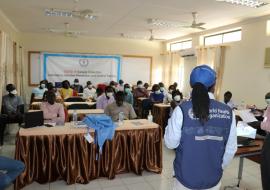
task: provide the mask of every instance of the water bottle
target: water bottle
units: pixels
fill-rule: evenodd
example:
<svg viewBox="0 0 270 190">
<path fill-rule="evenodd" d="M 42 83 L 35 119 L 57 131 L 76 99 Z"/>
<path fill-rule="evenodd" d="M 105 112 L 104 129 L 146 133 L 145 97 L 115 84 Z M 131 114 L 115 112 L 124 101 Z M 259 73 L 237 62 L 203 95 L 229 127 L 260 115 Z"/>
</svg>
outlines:
<svg viewBox="0 0 270 190">
<path fill-rule="evenodd" d="M 151 111 L 149 111 L 149 113 L 148 118 L 147 116 L 148 121 L 153 122 L 153 117 L 151 113 Z"/>
<path fill-rule="evenodd" d="M 123 124 L 124 117 L 124 113 L 123 112 L 119 112 L 119 117 L 118 124 L 121 125 Z"/>
<path fill-rule="evenodd" d="M 73 110 L 73 115 L 72 113 L 73 119 L 72 117 L 73 125 L 76 126 L 77 124 L 77 114 L 76 110 Z"/>
<path fill-rule="evenodd" d="M 243 100 L 242 100 L 240 105 L 240 109 L 246 109 L 245 101 Z"/>
</svg>

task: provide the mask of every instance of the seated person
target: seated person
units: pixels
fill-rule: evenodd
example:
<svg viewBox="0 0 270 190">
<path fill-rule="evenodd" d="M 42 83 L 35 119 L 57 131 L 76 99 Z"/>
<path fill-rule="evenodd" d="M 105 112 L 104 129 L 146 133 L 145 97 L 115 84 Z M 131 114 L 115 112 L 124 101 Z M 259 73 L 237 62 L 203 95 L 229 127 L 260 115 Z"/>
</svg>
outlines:
<svg viewBox="0 0 270 190">
<path fill-rule="evenodd" d="M 95 100 L 96 98 L 96 90 L 93 86 L 91 82 L 92 81 L 87 81 L 87 84 L 83 91 L 83 98 L 89 100 Z"/>
<path fill-rule="evenodd" d="M 177 82 L 174 82 L 173 85 L 175 89 L 176 90 L 177 90 L 178 84 Z"/>
<path fill-rule="evenodd" d="M 47 101 L 47 96 L 48 92 L 52 92 L 56 93 L 56 89 L 54 88 L 53 83 L 49 82 L 47 85 L 47 91 L 44 92 L 42 100 L 45 101 Z"/>
<path fill-rule="evenodd" d="M 232 109 L 236 108 L 236 107 L 232 100 L 231 101 L 232 95 L 233 94 L 229 91 L 228 91 L 224 93 L 224 103 L 226 104 Z"/>
<path fill-rule="evenodd" d="M 40 85 L 32 90 L 31 99 L 30 103 L 31 103 L 35 100 L 33 99 L 40 99 L 40 100 L 42 99 L 45 92 L 46 91 L 47 91 L 46 85 L 46 81 L 45 80 L 41 80 L 43 81 L 40 81 Z"/>
<path fill-rule="evenodd" d="M 117 86 L 117 90 L 120 91 L 124 91 L 124 81 L 121 79 L 120 79 Z"/>
<path fill-rule="evenodd" d="M 9 186 L 17 177 L 18 176 L 24 171 L 25 167 L 24 163 L 20 161 L 19 161 L 9 158 L 2 156 L 0 156 L 0 189 L 2 190 Z"/>
<path fill-rule="evenodd" d="M 270 92 L 268 92 L 265 96 L 265 101 L 267 105 L 266 110 L 267 108 L 270 104 Z"/>
<path fill-rule="evenodd" d="M 7 115 L 7 122 L 9 123 L 18 122 L 20 125 L 23 121 L 24 108 L 24 104 L 21 96 L 17 96 L 17 92 L 15 87 L 13 84 L 8 84 L 6 87 L 7 92 L 8 90 L 8 94 L 2 97 L 2 113 Z"/>
<path fill-rule="evenodd" d="M 105 109 L 105 107 L 109 104 L 113 103 L 115 101 L 114 96 L 114 92 L 112 87 L 111 86 L 107 86 L 105 89 L 105 93 L 98 97 L 97 99 L 96 108 L 99 109 Z"/>
<path fill-rule="evenodd" d="M 64 125 L 65 119 L 65 117 L 64 108 L 62 104 L 54 102 L 56 101 L 56 96 L 54 92 L 48 92 L 47 95 L 47 102 L 43 102 L 40 107 L 40 108 L 43 112 L 43 114 L 45 122 L 52 122 L 57 124 L 55 125 Z"/>
<path fill-rule="evenodd" d="M 169 88 L 168 92 L 165 94 L 164 95 L 164 103 L 169 103 L 173 100 L 172 96 L 172 92 L 175 91 L 175 86 L 174 85 L 170 85 Z"/>
<path fill-rule="evenodd" d="M 109 85 L 113 90 L 114 94 L 118 91 L 117 87 L 117 83 L 114 81 L 110 81 Z"/>
<path fill-rule="evenodd" d="M 260 162 L 261 166 L 261 177 L 263 190 L 268 190 L 270 187 L 270 183 L 269 178 L 270 172 L 269 167 L 270 169 L 270 156 L 269 158 L 270 152 L 270 111 L 270 93 L 267 93 L 265 96 L 265 101 L 266 99 L 267 106 L 266 110 L 264 114 L 264 120 L 261 122 L 260 127 L 261 129 L 266 131 L 267 133 L 266 138 L 265 136 L 264 144 L 262 149 Z"/>
<path fill-rule="evenodd" d="M 164 94 L 160 91 L 160 88 L 158 84 L 154 84 L 152 88 L 152 93 L 150 95 L 150 99 L 152 102 L 153 103 L 162 103 L 164 98 Z"/>
<path fill-rule="evenodd" d="M 158 83 L 160 84 L 158 84 L 160 88 L 160 90 L 164 95 L 164 97 L 167 93 L 167 89 L 166 91 L 164 83 L 160 82 Z"/>
<path fill-rule="evenodd" d="M 149 84 L 148 83 L 144 83 L 144 85 L 143 85 L 146 90 L 148 90 L 149 86 Z"/>
<path fill-rule="evenodd" d="M 104 93 L 104 90 L 101 88 L 99 87 L 96 89 L 95 100 L 98 100 L 96 99 Z"/>
<path fill-rule="evenodd" d="M 124 90 L 125 100 L 124 98 L 125 102 L 126 102 L 132 105 L 133 105 L 134 101 L 132 92 L 131 91 L 130 85 L 129 84 L 125 84 L 124 86 Z"/>
<path fill-rule="evenodd" d="M 4 139 L 4 134 L 6 126 L 7 120 L 7 115 L 3 114 L 0 114 L 0 151 L 3 145 Z"/>
<path fill-rule="evenodd" d="M 143 86 L 143 85 L 142 81 L 138 81 L 137 84 L 137 88 L 135 88 L 133 94 L 134 98 L 138 98 L 143 97 L 148 98 L 149 96 L 148 92 Z"/>
<path fill-rule="evenodd" d="M 74 83 L 71 87 L 72 89 L 78 93 L 83 93 L 83 89 L 82 85 L 79 84 L 79 79 L 74 79 Z"/>
<path fill-rule="evenodd" d="M 171 101 L 171 105 L 170 116 L 172 115 L 173 110 L 183 102 L 183 94 L 178 90 L 174 90 L 172 93 L 172 97 L 173 101 Z"/>
<path fill-rule="evenodd" d="M 124 119 L 135 119 L 137 116 L 131 104 L 124 102 L 124 98 L 125 98 L 124 92 L 120 91 L 116 93 L 116 101 L 110 104 L 106 107 L 104 111 L 107 115 L 111 116 L 113 121 L 118 121 L 119 119 L 119 114 L 121 111 L 124 115 Z"/>
<path fill-rule="evenodd" d="M 77 92 L 71 88 L 70 89 L 70 84 L 68 80 L 64 80 L 62 83 L 62 87 L 59 91 L 60 94 L 63 99 L 66 99 L 73 96 L 77 96 Z"/>
</svg>

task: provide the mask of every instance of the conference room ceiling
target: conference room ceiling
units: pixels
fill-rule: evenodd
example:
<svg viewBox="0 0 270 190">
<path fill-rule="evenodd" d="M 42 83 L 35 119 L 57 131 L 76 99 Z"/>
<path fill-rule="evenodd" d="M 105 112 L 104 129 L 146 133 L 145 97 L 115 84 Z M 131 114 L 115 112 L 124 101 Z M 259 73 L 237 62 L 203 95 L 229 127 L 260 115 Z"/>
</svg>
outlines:
<svg viewBox="0 0 270 190">
<path fill-rule="evenodd" d="M 69 22 L 69 30 L 75 30 L 88 31 L 87 36 L 98 37 L 121 37 L 121 32 L 126 36 L 137 38 L 149 38 L 150 34 L 149 30 L 153 28 L 154 38 L 170 39 L 192 33 L 197 32 L 199 30 L 181 27 L 176 27 L 152 26 L 147 23 L 147 19 L 151 18 L 180 23 L 180 24 L 187 25 L 191 24 L 192 20 L 191 12 L 196 11 L 199 13 L 197 21 L 206 23 L 205 28 L 210 29 L 234 23 L 252 18 L 270 14 L 270 4 L 257 9 L 218 2 L 214 0 L 79 0 L 76 4 L 76 1 L 72 0 L 0 0 L 0 8 L 21 33 L 49 33 L 45 30 L 49 28 L 61 29 L 65 28 L 64 23 Z M 44 11 L 47 8 L 53 8 L 74 10 L 76 6 L 77 10 L 90 9 L 99 16 L 97 20 L 93 21 L 67 17 L 59 17 L 45 16 Z M 270 0 L 263 1 L 270 3 Z M 53 36 L 58 34 L 50 33 Z"/>
</svg>

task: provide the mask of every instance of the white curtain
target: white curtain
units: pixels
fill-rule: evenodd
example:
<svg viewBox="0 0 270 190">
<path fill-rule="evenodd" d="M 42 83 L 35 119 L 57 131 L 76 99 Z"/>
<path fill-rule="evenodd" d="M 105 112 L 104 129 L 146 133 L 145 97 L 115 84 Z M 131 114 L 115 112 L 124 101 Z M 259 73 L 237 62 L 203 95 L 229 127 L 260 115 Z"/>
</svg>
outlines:
<svg viewBox="0 0 270 190">
<path fill-rule="evenodd" d="M 8 35 L 4 32 L 0 31 L 0 84 L 0 105 L 2 105 L 2 96 L 6 94 L 6 84 L 11 83 L 15 84 L 16 87 L 19 95 L 25 97 L 24 91 L 23 91 L 25 84 L 24 85 L 25 77 L 23 74 L 23 62 L 24 64 L 23 50 L 18 44 L 14 43 Z"/>
<path fill-rule="evenodd" d="M 167 86 L 172 84 L 175 82 L 176 82 L 181 85 L 183 74 L 181 65 L 183 64 L 183 58 L 176 52 L 171 52 L 167 54 L 166 53 L 165 57 L 163 69 L 163 81 Z"/>
<path fill-rule="evenodd" d="M 6 51 L 7 41 L 7 36 L 4 32 L 0 31 L 0 82 L 0 105 L 2 105 L 2 97 L 5 93 L 6 76 L 6 71 L 7 55 Z"/>
<path fill-rule="evenodd" d="M 14 49 L 13 42 L 8 35 L 7 39 L 6 48 L 6 74 L 5 72 L 6 80 L 6 84 L 13 83 L 11 84 L 15 84 L 15 76 L 16 74 L 14 60 L 14 53 L 13 55 Z"/>
<path fill-rule="evenodd" d="M 223 75 L 224 71 L 225 55 L 225 46 L 215 46 L 211 47 L 203 47 L 197 48 L 197 65 L 202 65 L 204 64 L 209 66 L 215 70 L 217 74 L 217 77 L 215 91 L 215 96 L 218 100 L 220 97 L 220 92 L 222 84 Z"/>
</svg>

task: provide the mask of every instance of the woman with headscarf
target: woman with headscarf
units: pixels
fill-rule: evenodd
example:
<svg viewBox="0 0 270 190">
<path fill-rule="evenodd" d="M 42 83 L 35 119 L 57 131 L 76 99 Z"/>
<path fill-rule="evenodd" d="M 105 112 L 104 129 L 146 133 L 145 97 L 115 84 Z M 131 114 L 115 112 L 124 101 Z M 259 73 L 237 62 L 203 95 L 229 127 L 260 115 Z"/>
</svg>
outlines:
<svg viewBox="0 0 270 190">
<path fill-rule="evenodd" d="M 194 68 L 191 73 L 190 78 L 190 84 L 192 88 L 192 96 L 191 100 L 183 102 L 180 106 L 177 106 L 168 122 L 165 133 L 164 138 L 166 146 L 171 149 L 176 149 L 176 157 L 174 161 L 174 165 L 175 179 L 173 187 L 174 190 L 187 190 L 191 189 L 218 190 L 220 189 L 223 170 L 233 158 L 237 148 L 236 128 L 235 117 L 230 107 L 222 103 L 215 100 L 213 95 L 216 79 L 216 72 L 206 65 L 202 65 Z"/>
</svg>

